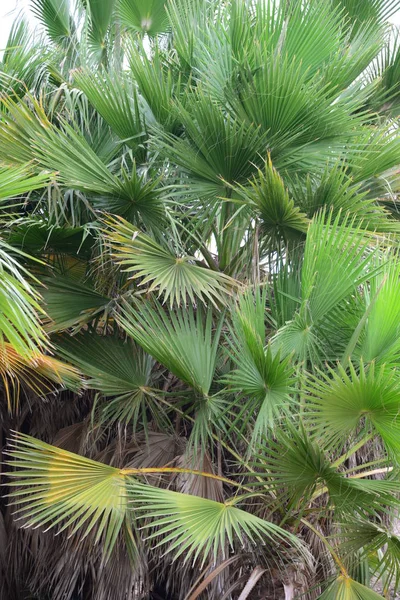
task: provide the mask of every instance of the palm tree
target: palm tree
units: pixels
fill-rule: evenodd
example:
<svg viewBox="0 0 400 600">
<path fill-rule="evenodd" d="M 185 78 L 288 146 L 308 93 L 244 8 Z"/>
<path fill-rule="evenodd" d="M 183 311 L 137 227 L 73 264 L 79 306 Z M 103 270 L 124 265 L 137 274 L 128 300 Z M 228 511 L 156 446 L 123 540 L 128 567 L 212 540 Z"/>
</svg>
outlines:
<svg viewBox="0 0 400 600">
<path fill-rule="evenodd" d="M 369 600 L 394 597 L 400 585 L 400 539 L 396 530 L 399 505 L 400 418 L 400 263 L 398 258 L 400 137 L 397 120 L 400 108 L 400 37 L 387 21 L 400 7 L 400 0 L 167 0 L 30 0 L 43 31 L 32 35 L 24 21 L 15 22 L 0 65 L 0 205 L 2 226 L 0 244 L 0 357 L 3 470 L 0 522 L 1 598 L 46 600 L 177 599 L 239 600 L 263 598 Z"/>
</svg>

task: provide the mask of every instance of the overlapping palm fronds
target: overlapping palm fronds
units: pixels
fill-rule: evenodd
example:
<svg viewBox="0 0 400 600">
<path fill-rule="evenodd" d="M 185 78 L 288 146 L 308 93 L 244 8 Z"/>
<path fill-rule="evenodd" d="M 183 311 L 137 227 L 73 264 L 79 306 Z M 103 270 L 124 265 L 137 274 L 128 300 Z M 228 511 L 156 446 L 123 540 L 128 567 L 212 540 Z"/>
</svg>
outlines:
<svg viewBox="0 0 400 600">
<path fill-rule="evenodd" d="M 400 144 L 398 123 L 399 41 L 388 21 L 400 7 L 400 0 L 225 0 L 106 0 L 32 0 L 30 5 L 43 30 L 33 34 L 21 19 L 14 25 L 0 64 L 0 409 L 5 460 L 0 518 L 0 596 L 17 600 L 108 600 L 117 597 L 133 599 L 235 600 L 277 598 L 364 600 L 395 596 L 400 588 L 400 558 L 397 519 L 399 507 L 399 228 L 398 207 Z"/>
</svg>

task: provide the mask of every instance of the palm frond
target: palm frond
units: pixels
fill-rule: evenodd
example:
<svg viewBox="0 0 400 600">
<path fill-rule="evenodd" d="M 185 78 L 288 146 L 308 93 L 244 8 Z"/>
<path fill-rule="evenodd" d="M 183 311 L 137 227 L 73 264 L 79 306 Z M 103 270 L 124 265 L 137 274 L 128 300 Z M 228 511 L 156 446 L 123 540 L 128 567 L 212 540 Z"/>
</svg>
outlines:
<svg viewBox="0 0 400 600">
<path fill-rule="evenodd" d="M 394 117 L 398 113 L 399 107 L 399 90 L 400 56 L 400 34 L 397 28 L 393 27 L 392 35 L 389 38 L 385 46 L 376 58 L 369 66 L 365 73 L 365 79 L 367 84 L 375 84 L 369 97 L 367 103 L 369 109 L 377 111 L 378 113 Z"/>
<path fill-rule="evenodd" d="M 399 279 L 400 275 L 399 266 L 393 259 L 384 256 L 382 260 L 383 264 L 382 272 L 370 280 L 369 288 L 365 294 L 366 308 L 368 312 L 368 319 L 355 352 L 367 363 L 374 360 L 379 363 L 389 363 L 396 361 L 400 349 L 398 343 L 398 326 L 400 315 L 400 309 L 398 299 L 400 283 Z"/>
<path fill-rule="evenodd" d="M 37 175 L 34 174 L 29 164 L 21 167 L 17 166 L 12 168 L 8 167 L 0 167 L 0 201 L 2 204 L 5 200 L 45 187 L 49 180 L 49 174 L 45 173 Z"/>
<path fill-rule="evenodd" d="M 298 241 L 307 231 L 309 222 L 305 214 L 301 212 L 290 197 L 282 179 L 274 168 L 270 159 L 265 162 L 265 171 L 258 170 L 257 175 L 252 178 L 246 186 L 235 187 L 236 193 L 249 205 L 254 213 L 260 220 L 262 233 L 267 239 L 272 248 L 279 248 L 282 243 L 286 245 L 293 240 Z"/>
<path fill-rule="evenodd" d="M 178 134 L 181 127 L 180 115 L 173 108 L 173 100 L 185 101 L 184 94 L 186 84 L 177 64 L 173 62 L 168 63 L 158 47 L 155 47 L 151 57 L 146 54 L 143 46 L 138 46 L 133 42 L 128 44 L 127 55 L 131 71 L 138 85 L 141 94 L 151 111 L 153 119 L 167 131 L 173 134 Z"/>
<path fill-rule="evenodd" d="M 361 4 L 355 0 L 332 0 L 332 4 L 344 8 L 350 21 L 359 26 L 366 23 L 373 22 L 377 25 L 382 24 L 386 21 L 398 11 L 400 7 L 400 3 L 399 0 L 385 0 L 385 2 L 381 2 L 380 0 L 366 0 Z"/>
<path fill-rule="evenodd" d="M 320 596 L 319 600 L 381 600 L 383 597 L 372 590 L 346 576 L 341 576 Z"/>
<path fill-rule="evenodd" d="M 117 263 L 122 266 L 132 279 L 141 278 L 140 285 L 147 286 L 149 292 L 158 291 L 158 297 L 162 296 L 165 303 L 169 300 L 170 306 L 184 304 L 189 300 L 193 303 L 198 299 L 204 302 L 210 302 L 215 305 L 218 303 L 225 304 L 228 296 L 237 284 L 233 279 L 217 271 L 212 271 L 206 267 L 198 265 L 195 257 L 186 256 L 175 252 L 166 245 L 162 246 L 149 236 L 143 233 L 124 219 L 107 219 L 109 229 L 106 233 L 106 238 L 111 242 L 114 252 L 113 256 Z"/>
<path fill-rule="evenodd" d="M 19 405 L 19 398 L 21 389 L 30 390 L 37 396 L 42 397 L 53 393 L 59 388 L 66 388 L 78 393 L 82 386 L 82 379 L 78 370 L 50 356 L 37 352 L 32 352 L 29 358 L 19 355 L 9 343 L 1 343 L 0 348 L 0 375 L 8 406 L 9 412 L 17 412 Z"/>
<path fill-rule="evenodd" d="M 70 536 L 82 528 L 81 536 L 86 537 L 93 531 L 94 543 L 103 542 L 105 555 L 110 555 L 123 524 L 130 520 L 129 513 L 133 508 L 137 518 L 145 519 L 145 527 L 155 530 L 151 537 L 156 538 L 178 557 L 184 552 L 187 559 L 206 561 L 209 552 L 216 559 L 220 553 L 225 556 L 235 537 L 247 542 L 291 544 L 300 551 L 301 545 L 296 537 L 274 524 L 237 507 L 240 497 L 221 503 L 208 499 L 141 484 L 132 475 L 146 474 L 146 469 L 118 469 L 89 459 L 45 443 L 21 433 L 13 435 L 8 453 L 11 465 L 16 469 L 11 472 L 12 500 L 16 508 L 15 514 L 24 521 L 24 527 L 57 527 L 59 532 L 68 528 Z"/>
<path fill-rule="evenodd" d="M 44 307 L 49 318 L 46 325 L 46 331 L 60 331 L 75 326 L 80 326 L 91 321 L 100 313 L 104 313 L 111 300 L 96 292 L 89 283 L 82 283 L 78 281 L 59 276 L 43 280 L 46 286 L 43 291 Z"/>
<path fill-rule="evenodd" d="M 184 139 L 170 134 L 160 132 L 157 143 L 165 156 L 171 158 L 194 177 L 214 185 L 221 186 L 221 179 L 230 183 L 238 182 L 242 183 L 254 170 L 254 164 L 260 164 L 267 147 L 267 136 L 260 134 L 259 129 L 251 124 L 244 123 L 233 117 L 226 117 L 215 102 L 200 89 L 193 93 L 191 103 L 179 104 L 175 108 L 179 113 L 180 121 L 184 127 L 186 136 Z"/>
<path fill-rule="evenodd" d="M 38 90 L 46 79 L 46 70 L 45 59 L 48 55 L 48 51 L 42 38 L 36 35 L 29 29 L 28 22 L 21 16 L 13 22 L 0 64 L 0 87 L 4 96 L 8 95 L 19 98 L 23 97 L 27 90 Z"/>
<path fill-rule="evenodd" d="M 210 554 L 215 561 L 220 553 L 225 558 L 236 536 L 243 542 L 248 541 L 254 543 L 267 541 L 274 544 L 289 542 L 299 549 L 300 545 L 294 537 L 279 527 L 237 507 L 240 499 L 232 499 L 223 503 L 199 497 L 148 486 L 128 483 L 128 488 L 132 486 L 133 496 L 133 506 L 152 522 L 146 527 L 157 528 L 151 537 L 157 539 L 161 537 L 160 545 L 168 544 L 168 552 L 173 551 L 176 557 L 183 555 L 184 562 L 190 560 L 194 562 L 200 559 L 202 567 Z"/>
<path fill-rule="evenodd" d="M 310 418 L 324 439 L 336 444 L 342 443 L 356 432 L 357 428 L 364 420 L 373 431 L 381 437 L 388 451 L 398 459 L 400 449 L 399 442 L 399 420 L 397 407 L 400 382 L 395 372 L 390 370 L 384 365 L 378 368 L 373 362 L 366 368 L 361 361 L 358 371 L 353 364 L 349 364 L 349 374 L 340 365 L 336 371 L 329 369 L 318 377 L 310 376 L 307 385 L 307 389 L 311 395 L 307 404 L 310 412 Z"/>
<path fill-rule="evenodd" d="M 114 174 L 81 132 L 77 132 L 69 123 L 63 121 L 62 128 L 57 128 L 50 123 L 43 108 L 35 99 L 31 98 L 34 108 L 32 112 L 25 104 L 17 104 L 10 99 L 3 100 L 7 107 L 7 125 L 0 126 L 0 140 L 3 144 L 0 157 L 7 165 L 11 161 L 17 164 L 23 164 L 35 157 L 35 162 L 40 164 L 42 169 L 55 170 L 59 182 L 69 188 L 79 190 L 89 195 L 95 207 L 126 216 L 132 220 L 143 220 L 150 226 L 160 225 L 165 218 L 165 209 L 160 197 L 159 183 L 160 177 L 149 179 L 147 173 L 140 174 L 134 161 L 129 172 L 122 167 L 119 177 Z"/>
<path fill-rule="evenodd" d="M 31 9 L 36 18 L 40 21 L 45 28 L 47 34 L 52 41 L 56 43 L 61 43 L 67 40 L 71 37 L 71 32 L 70 11 L 69 0 L 31 0 Z"/>
<path fill-rule="evenodd" d="M 165 8 L 166 0 L 136 0 L 133 2 L 130 0 L 119 0 L 118 10 L 122 23 L 129 29 L 143 33 L 147 33 L 150 37 L 164 32 L 167 30 L 169 22 Z"/>
<path fill-rule="evenodd" d="M 75 365 L 89 378 L 86 385 L 90 389 L 97 390 L 107 399 L 100 408 L 101 412 L 101 419 L 106 423 L 112 423 L 116 422 L 130 424 L 135 432 L 139 421 L 147 428 L 148 411 L 154 421 L 164 425 L 162 405 L 157 402 L 157 397 L 152 388 L 153 379 L 152 375 L 153 359 L 129 341 L 124 342 L 118 338 L 100 336 L 94 333 L 85 333 L 74 336 L 64 336 L 57 339 L 56 346 L 60 354 Z"/>
<path fill-rule="evenodd" d="M 396 497 L 399 486 L 397 482 L 389 480 L 372 480 L 348 477 L 334 467 L 320 444 L 313 440 L 308 432 L 304 430 L 297 431 L 290 425 L 287 433 L 278 430 L 275 440 L 268 440 L 268 445 L 261 442 L 255 459 L 251 463 L 259 480 L 251 485 L 270 487 L 280 497 L 280 507 L 284 503 L 284 519 L 289 518 L 293 511 L 297 514 L 312 505 L 313 498 L 325 496 L 324 507 L 347 519 L 352 519 L 356 515 L 371 515 L 375 517 L 382 511 L 392 509 L 398 505 Z"/>
<path fill-rule="evenodd" d="M 8 341 L 15 351 L 24 358 L 34 352 L 47 346 L 47 338 L 41 326 L 40 317 L 44 314 L 39 303 L 40 297 L 29 281 L 31 277 L 26 269 L 20 265 L 14 257 L 17 251 L 0 239 L 0 342 Z"/>
<path fill-rule="evenodd" d="M 307 299 L 310 313 L 314 322 L 318 320 L 366 279 L 371 277 L 371 270 L 367 270 L 374 252 L 370 250 L 371 241 L 363 232 L 362 228 L 352 227 L 353 223 L 352 219 L 348 217 L 341 222 L 338 216 L 334 218 L 322 213 L 312 223 L 308 231 L 304 254 L 304 260 L 302 270 L 302 290 L 303 300 Z"/>
<path fill-rule="evenodd" d="M 222 322 L 221 316 L 213 334 L 213 327 L 212 312 L 208 311 L 204 322 L 203 315 L 200 309 L 195 316 L 193 307 L 166 313 L 158 303 L 140 302 L 130 305 L 125 301 L 120 314 L 116 315 L 116 319 L 122 328 L 149 354 L 165 366 L 180 379 L 192 387 L 201 394 L 207 396 L 209 392 L 213 378 L 216 365 L 216 359 Z"/>
<path fill-rule="evenodd" d="M 94 50 L 99 51 L 103 50 L 105 45 L 105 39 L 108 31 L 115 6 L 115 0 L 103 0 L 100 2 L 96 0 L 86 0 L 86 7 L 90 17 L 90 24 L 89 37 Z"/>
<path fill-rule="evenodd" d="M 105 554 L 109 554 L 113 548 L 122 526 L 127 517 L 128 501 L 125 475 L 118 469 L 89 459 L 52 446 L 23 434 L 15 434 L 11 441 L 9 454 L 12 458 L 12 464 L 16 470 L 11 475 L 16 481 L 9 484 L 14 488 L 12 492 L 13 502 L 16 506 L 15 514 L 22 519 L 24 527 L 40 526 L 49 528 L 57 526 L 59 532 L 68 528 L 70 536 L 82 528 L 84 537 L 94 532 L 93 544 L 102 542 Z"/>
<path fill-rule="evenodd" d="M 3 164 L 12 166 L 21 165 L 25 165 L 33 161 L 35 157 L 32 145 L 34 139 L 41 136 L 45 130 L 50 127 L 50 123 L 41 104 L 37 101 L 33 99 L 33 110 L 28 107 L 26 103 L 19 102 L 11 95 L 1 97 L 1 103 L 3 110 L 2 118 L 0 122 L 0 159 Z M 26 94 L 26 88 L 23 93 Z"/>
<path fill-rule="evenodd" d="M 48 261 L 52 255 L 65 255 L 80 256 L 85 259 L 89 258 L 93 243 L 93 239 L 90 229 L 85 227 L 78 227 L 49 225 L 44 219 L 38 218 L 25 218 L 14 222 L 8 236 L 8 240 L 11 246 L 18 248 L 32 255 L 45 255 Z"/>
<path fill-rule="evenodd" d="M 399 587 L 400 579 L 400 540 L 398 536 L 386 528 L 383 524 L 373 523 L 363 520 L 360 520 L 343 524 L 340 536 L 341 548 L 342 553 L 350 556 L 362 550 L 361 556 L 373 556 L 375 560 L 372 569 L 372 575 L 383 582 L 385 589 L 391 588 L 396 594 Z"/>
<path fill-rule="evenodd" d="M 376 250 L 372 244 L 372 240 L 360 226 L 356 227 L 353 220 L 346 216 L 343 220 L 339 213 L 335 218 L 323 212 L 314 218 L 308 230 L 301 273 L 301 304 L 292 321 L 282 327 L 275 336 L 274 344 L 281 347 L 284 357 L 294 351 L 297 356 L 306 359 L 323 355 L 324 340 L 320 336 L 318 325 L 323 320 L 327 319 L 332 311 L 361 284 L 379 271 L 379 267 L 371 268 Z"/>
<path fill-rule="evenodd" d="M 105 70 L 100 72 L 95 78 L 91 72 L 87 71 L 74 71 L 74 84 L 85 93 L 90 102 L 123 142 L 136 151 L 145 138 L 144 125 L 139 110 L 137 94 L 132 82 L 124 73 L 109 73 Z M 143 155 L 143 150 L 139 156 Z"/>
<path fill-rule="evenodd" d="M 239 298 L 236 309 L 233 314 L 231 333 L 229 342 L 231 349 L 230 353 L 236 368 L 224 377 L 224 382 L 228 384 L 229 391 L 239 394 L 241 400 L 240 408 L 232 424 L 244 432 L 250 421 L 254 419 L 249 447 L 249 453 L 253 451 L 260 438 L 268 435 L 268 430 L 274 429 L 288 406 L 292 403 L 290 394 L 293 383 L 293 369 L 290 365 L 288 358 L 282 361 L 278 353 L 274 355 L 269 345 L 265 350 L 265 339 L 266 335 L 265 320 L 266 290 L 261 293 L 258 288 L 254 293 L 248 292 Z"/>
<path fill-rule="evenodd" d="M 308 176 L 306 182 L 299 179 L 290 183 L 290 189 L 293 196 L 302 210 L 311 218 L 322 210 L 330 211 L 333 216 L 342 215 L 342 219 L 349 215 L 353 219 L 355 224 L 363 225 L 367 230 L 383 232 L 397 231 L 398 223 L 390 218 L 390 213 L 383 208 L 375 199 L 360 189 L 360 184 L 356 185 L 346 171 L 340 161 L 336 166 L 328 165 L 321 177 Z"/>
</svg>

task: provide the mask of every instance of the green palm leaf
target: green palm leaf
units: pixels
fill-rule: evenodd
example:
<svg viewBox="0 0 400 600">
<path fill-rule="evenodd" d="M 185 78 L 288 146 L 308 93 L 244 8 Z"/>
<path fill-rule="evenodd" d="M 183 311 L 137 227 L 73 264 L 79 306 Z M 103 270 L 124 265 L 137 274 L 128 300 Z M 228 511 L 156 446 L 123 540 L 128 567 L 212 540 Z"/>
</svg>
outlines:
<svg viewBox="0 0 400 600">
<path fill-rule="evenodd" d="M 372 575 L 383 581 L 385 589 L 391 588 L 395 594 L 399 588 L 400 580 L 400 539 L 396 534 L 390 531 L 382 524 L 373 523 L 363 520 L 353 522 L 345 523 L 341 526 L 342 531 L 340 535 L 341 549 L 343 553 L 350 556 L 362 550 L 362 556 L 371 556 L 376 557 Z"/>
<path fill-rule="evenodd" d="M 120 177 L 115 176 L 106 165 L 97 155 L 82 135 L 75 132 L 69 125 L 65 124 L 64 130 L 50 129 L 44 139 L 37 139 L 37 155 L 47 167 L 51 164 L 58 170 L 58 178 L 65 186 L 74 188 L 90 194 L 93 204 L 98 208 L 124 216 L 139 223 L 143 220 L 148 226 L 159 227 L 165 219 L 165 210 L 160 196 L 161 191 L 157 189 L 159 184 L 159 177 L 151 181 L 146 173 L 140 174 L 134 162 L 130 173 L 123 169 Z"/>
<path fill-rule="evenodd" d="M 328 369 L 326 373 L 320 373 L 318 377 L 310 376 L 307 383 L 307 389 L 311 396 L 307 404 L 310 413 L 309 417 L 325 440 L 329 440 L 336 445 L 342 443 L 356 432 L 359 425 L 365 420 L 368 427 L 381 437 L 387 449 L 398 459 L 400 448 L 399 438 L 400 424 L 398 412 L 398 405 L 400 389 L 400 382 L 395 371 L 391 371 L 384 365 L 379 368 L 375 366 L 373 362 L 366 368 L 361 361 L 358 372 L 351 363 L 348 374 L 340 365 L 337 371 Z"/>
<path fill-rule="evenodd" d="M 199 88 L 192 96 L 191 102 L 177 105 L 174 110 L 178 111 L 180 120 L 185 129 L 185 139 L 165 133 L 159 132 L 158 144 L 164 155 L 175 162 L 190 173 L 195 178 L 219 188 L 222 179 L 230 183 L 238 182 L 242 183 L 254 170 L 254 164 L 260 164 L 262 160 L 259 156 L 265 154 L 267 143 L 267 136 L 260 134 L 259 129 L 251 124 L 244 123 L 233 117 L 225 116 L 218 105 Z"/>
<path fill-rule="evenodd" d="M 359 227 L 352 228 L 353 222 L 350 218 L 345 218 L 341 224 L 339 218 L 327 217 L 323 212 L 311 224 L 307 235 L 302 272 L 302 296 L 307 302 L 312 319 L 315 323 L 359 285 L 372 275 L 366 270 L 371 263 L 370 240 Z"/>
<path fill-rule="evenodd" d="M 49 180 L 49 175 L 45 173 L 36 176 L 32 171 L 30 165 L 13 167 L 0 168 L 0 201 L 2 204 L 5 200 L 45 187 Z"/>
<path fill-rule="evenodd" d="M 94 543 L 102 542 L 106 556 L 110 553 L 127 516 L 128 502 L 125 475 L 118 469 L 77 455 L 22 434 L 16 434 L 12 439 L 9 454 L 12 458 L 12 464 L 17 470 L 12 472 L 11 476 L 17 479 L 10 485 L 14 488 L 12 493 L 13 503 L 17 506 L 15 514 L 24 520 L 24 527 L 40 526 L 48 528 L 58 526 L 58 531 L 69 529 L 70 536 L 82 528 L 84 537 L 94 532 Z"/>
<path fill-rule="evenodd" d="M 166 31 L 169 23 L 165 8 L 166 0 L 119 0 L 119 6 L 118 8 L 121 21 L 127 28 L 153 36 Z"/>
<path fill-rule="evenodd" d="M 108 400 L 101 406 L 102 420 L 108 423 L 116 422 L 131 424 L 135 431 L 140 420 L 146 427 L 148 419 L 147 410 L 155 421 L 162 424 L 163 408 L 157 401 L 157 397 L 152 389 L 152 369 L 154 360 L 132 344 L 130 339 L 126 342 L 113 337 L 106 337 L 95 334 L 85 333 L 74 336 L 65 336 L 58 338 L 56 343 L 57 349 L 60 354 L 79 368 L 88 377 L 87 386 L 91 389 L 100 391 Z"/>
<path fill-rule="evenodd" d="M 398 301 L 400 290 L 400 265 L 390 257 L 384 256 L 381 262 L 383 263 L 382 272 L 370 280 L 369 288 L 365 294 L 366 310 L 369 310 L 366 324 L 355 352 L 367 363 L 374 360 L 380 363 L 396 361 L 400 351 L 399 338 L 400 307 Z"/>
<path fill-rule="evenodd" d="M 262 293 L 257 289 L 254 294 L 249 291 L 240 297 L 232 319 L 231 337 L 227 340 L 231 347 L 231 355 L 236 367 L 224 377 L 224 381 L 228 384 L 230 392 L 238 393 L 241 399 L 241 405 L 233 424 L 241 430 L 245 430 L 250 420 L 255 419 L 248 451 L 253 452 L 255 446 L 262 436 L 266 436 L 269 429 L 273 429 L 279 421 L 286 409 L 292 402 L 290 395 L 292 384 L 293 369 L 289 364 L 289 359 L 281 361 L 279 354 L 274 355 L 270 346 L 265 350 L 266 329 L 265 324 L 266 288 Z"/>
<path fill-rule="evenodd" d="M 115 0 L 86 0 L 86 5 L 90 18 L 90 29 L 89 36 L 94 49 L 99 50 L 103 50 L 105 40 L 110 24 L 115 4 Z"/>
<path fill-rule="evenodd" d="M 192 387 L 201 394 L 207 396 L 209 392 L 215 371 L 218 346 L 222 322 L 220 317 L 213 335 L 212 312 L 208 311 L 204 323 L 202 311 L 198 311 L 196 316 L 192 307 L 174 312 L 166 313 L 158 303 L 137 302 L 132 306 L 125 301 L 120 314 L 116 315 L 116 319 L 122 328 L 149 354 L 165 366 L 180 379 Z"/>
<path fill-rule="evenodd" d="M 89 228 L 83 227 L 76 227 L 49 225 L 44 219 L 38 218 L 25 218 L 14 224 L 8 238 L 10 245 L 25 251 L 33 255 L 46 254 L 49 261 L 49 254 L 58 256 L 65 255 L 70 255 L 84 259 L 91 257 L 91 250 L 93 243 L 93 239 Z"/>
<path fill-rule="evenodd" d="M 137 43 L 128 43 L 127 54 L 131 71 L 138 85 L 141 94 L 151 111 L 153 118 L 167 131 L 173 134 L 178 134 L 181 127 L 180 115 L 172 109 L 174 100 L 180 100 L 184 102 L 185 81 L 176 65 L 173 61 L 168 63 L 159 48 L 155 47 L 151 57 L 146 55 L 143 46 L 137 47 Z"/>
<path fill-rule="evenodd" d="M 380 600 L 383 598 L 372 590 L 346 576 L 340 576 L 319 598 L 319 600 Z"/>
<path fill-rule="evenodd" d="M 294 315 L 293 320 L 279 330 L 274 339 L 274 344 L 280 347 L 284 357 L 292 352 L 302 359 L 310 358 L 315 362 L 324 352 L 324 335 L 318 327 L 328 319 L 334 310 L 364 282 L 376 274 L 381 267 L 371 268 L 376 252 L 372 244 L 372 239 L 359 227 L 354 227 L 354 221 L 348 217 L 342 219 L 340 214 L 334 218 L 323 212 L 314 218 L 308 230 L 301 273 L 301 302 L 298 312 Z"/>
<path fill-rule="evenodd" d="M 24 356 L 30 356 L 32 352 L 42 349 L 47 345 L 47 338 L 41 326 L 40 317 L 44 314 L 39 303 L 40 297 L 29 282 L 30 275 L 26 269 L 20 265 L 14 257 L 16 250 L 0 239 L 0 344 L 7 340 L 19 355 Z M 19 252 L 20 256 L 26 256 Z"/>
<path fill-rule="evenodd" d="M 90 102 L 123 142 L 127 144 L 136 152 L 144 137 L 144 126 L 139 109 L 137 95 L 131 80 L 123 73 L 109 73 L 105 71 L 100 72 L 96 78 L 92 73 L 87 71 L 74 71 L 74 84 L 84 92 Z"/>
<path fill-rule="evenodd" d="M 299 207 L 295 206 L 294 201 L 290 197 L 282 179 L 272 165 L 269 158 L 265 165 L 265 171 L 258 170 L 257 175 L 250 180 L 248 185 L 235 188 L 239 196 L 249 205 L 256 216 L 260 218 L 262 234 L 266 236 L 268 242 L 272 248 L 279 248 L 281 243 L 287 244 L 291 241 L 299 241 L 307 231 L 309 222 L 305 214 L 301 212 Z"/>
<path fill-rule="evenodd" d="M 70 536 L 82 528 L 83 538 L 93 532 L 95 544 L 102 541 L 106 556 L 112 551 L 123 523 L 130 523 L 129 512 L 134 509 L 137 517 L 146 520 L 145 526 L 156 530 L 151 537 L 163 537 L 161 544 L 169 543 L 168 551 L 172 551 L 178 557 L 183 551 L 194 560 L 201 557 L 203 564 L 209 552 L 215 559 L 221 554 L 225 554 L 236 537 L 242 542 L 257 542 L 290 543 L 300 550 L 301 546 L 296 537 L 277 526 L 237 507 L 240 497 L 221 503 L 208 499 L 158 488 L 138 483 L 132 476 L 148 473 L 148 469 L 118 469 L 47 444 L 24 434 L 14 434 L 9 449 L 10 463 L 15 469 L 11 473 L 12 501 L 16 508 L 15 514 L 24 519 L 25 527 L 39 526 L 56 527 L 61 531 L 68 528 Z M 163 468 L 154 469 L 162 474 Z"/>
<path fill-rule="evenodd" d="M 378 25 L 386 21 L 398 11 L 400 7 L 400 3 L 399 0 L 386 0 L 383 2 L 380 0 L 366 0 L 362 3 L 356 1 L 358 0 L 332 0 L 332 4 L 333 4 L 345 9 L 349 18 L 354 24 L 354 22 L 359 25 L 363 23 L 374 22 Z"/>
<path fill-rule="evenodd" d="M 300 544 L 293 536 L 276 525 L 238 508 L 239 498 L 221 503 L 208 499 L 128 482 L 128 489 L 132 487 L 133 507 L 152 522 L 146 527 L 157 528 L 151 538 L 162 538 L 158 545 L 168 544 L 168 551 L 173 551 L 176 557 L 184 555 L 184 562 L 190 560 L 195 561 L 201 558 L 202 566 L 210 555 L 216 560 L 219 554 L 226 556 L 236 537 L 244 543 L 245 541 L 256 543 L 267 541 L 274 543 L 288 542 L 299 548 Z"/>
<path fill-rule="evenodd" d="M 352 179 L 340 163 L 335 166 L 330 165 L 325 170 L 321 177 L 308 176 L 305 185 L 303 180 L 299 178 L 295 181 L 290 181 L 290 190 L 301 209 L 311 218 L 320 211 L 325 209 L 331 211 L 334 217 L 341 213 L 342 217 L 351 216 L 356 224 L 363 225 L 367 230 L 384 232 L 389 231 L 397 231 L 398 223 L 390 218 L 390 213 L 377 203 L 376 199 L 361 190 L 359 185 L 355 185 Z"/>
<path fill-rule="evenodd" d="M 31 0 L 31 9 L 33 13 L 44 26 L 47 34 L 52 41 L 57 43 L 61 43 L 71 37 L 70 12 L 69 0 Z"/>
<path fill-rule="evenodd" d="M 300 511 L 311 505 L 313 498 L 326 495 L 325 508 L 332 509 L 339 515 L 351 520 L 356 515 L 377 515 L 382 511 L 398 506 L 396 495 L 399 489 L 399 482 L 388 480 L 372 480 L 348 477 L 333 466 L 322 448 L 323 444 L 313 441 L 309 433 L 303 430 L 298 432 L 290 426 L 287 433 L 277 430 L 276 440 L 268 440 L 268 444 L 260 443 L 256 459 L 252 462 L 259 480 L 251 485 L 270 487 L 279 495 L 280 505 L 285 504 L 285 520 L 291 514 L 291 510 Z"/>
<path fill-rule="evenodd" d="M 59 276 L 57 277 L 43 279 L 46 286 L 43 292 L 44 306 L 49 319 L 46 325 L 46 330 L 50 332 L 55 331 L 60 331 L 75 326 L 80 326 L 91 321 L 97 316 L 105 311 L 107 307 L 110 303 L 110 299 L 105 297 L 94 290 L 89 283 L 82 283 L 78 281 Z"/>
<path fill-rule="evenodd" d="M 35 35 L 30 31 L 27 21 L 21 16 L 14 21 L 11 28 L 0 64 L 0 86 L 5 98 L 7 93 L 15 97 L 22 98 L 25 94 L 27 89 L 33 90 L 37 90 L 43 82 L 46 75 L 46 68 L 44 59 L 48 52 L 41 38 L 37 39 Z"/>
<path fill-rule="evenodd" d="M 370 65 L 366 71 L 365 76 L 367 84 L 375 84 L 372 92 L 368 99 L 368 108 L 375 110 L 379 113 L 394 117 L 398 113 L 399 105 L 399 86 L 400 62 L 400 33 L 398 29 L 394 27 L 391 35 L 382 51 Z"/>
<path fill-rule="evenodd" d="M 219 272 L 198 265 L 194 257 L 179 255 L 166 246 L 162 246 L 149 236 L 143 233 L 125 220 L 121 218 L 106 221 L 111 230 L 106 232 L 106 238 L 111 242 L 116 262 L 124 267 L 124 271 L 132 273 L 131 278 L 136 279 L 141 278 L 140 285 L 147 286 L 150 293 L 158 289 L 158 295 L 163 297 L 164 303 L 169 300 L 170 306 L 184 304 L 189 300 L 194 304 L 196 299 L 206 302 L 226 304 L 227 297 L 236 283 L 233 279 Z"/>
<path fill-rule="evenodd" d="M 18 104 L 9 98 L 3 102 L 7 108 L 7 124 L 0 124 L 0 140 L 3 145 L 0 149 L 0 156 L 6 164 L 10 163 L 23 164 L 35 157 L 35 162 L 45 169 L 56 171 L 59 182 L 66 187 L 82 191 L 87 194 L 95 207 L 125 216 L 131 220 L 141 223 L 143 221 L 150 227 L 158 227 L 165 219 L 165 209 L 161 199 L 159 187 L 160 176 L 149 180 L 149 171 L 140 174 L 134 161 L 129 172 L 123 167 L 118 176 L 114 174 L 86 139 L 82 132 L 78 132 L 64 120 L 60 129 L 50 123 L 43 108 L 35 99 L 31 98 L 35 111 L 31 111 L 25 104 Z"/>
</svg>

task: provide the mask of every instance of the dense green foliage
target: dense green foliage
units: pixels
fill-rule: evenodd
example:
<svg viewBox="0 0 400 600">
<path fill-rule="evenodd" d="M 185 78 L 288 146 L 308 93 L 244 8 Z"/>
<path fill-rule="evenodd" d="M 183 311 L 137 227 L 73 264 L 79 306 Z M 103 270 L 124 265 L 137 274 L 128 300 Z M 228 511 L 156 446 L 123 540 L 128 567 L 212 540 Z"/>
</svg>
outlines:
<svg viewBox="0 0 400 600">
<path fill-rule="evenodd" d="M 400 587 L 400 538 L 397 533 L 400 487 L 400 282 L 398 193 L 400 189 L 400 37 L 387 21 L 400 7 L 400 0 L 31 0 L 31 8 L 44 31 L 32 35 L 24 21 L 16 21 L 0 64 L 0 403 L 4 456 L 0 526 L 0 596 L 6 600 L 196 600 L 294 599 L 363 600 L 394 596 Z"/>
</svg>

